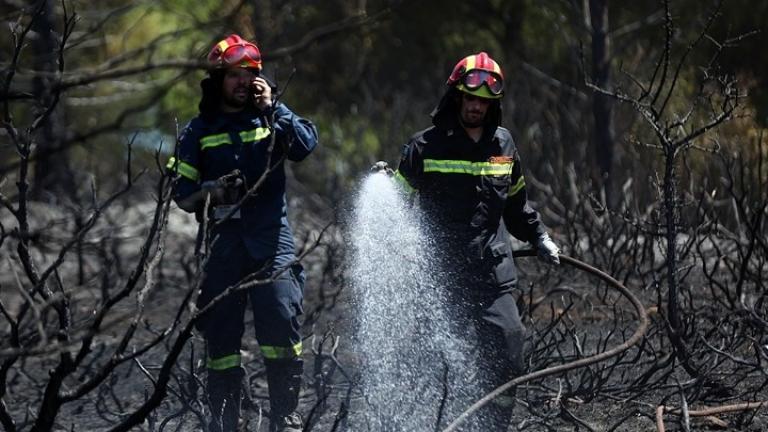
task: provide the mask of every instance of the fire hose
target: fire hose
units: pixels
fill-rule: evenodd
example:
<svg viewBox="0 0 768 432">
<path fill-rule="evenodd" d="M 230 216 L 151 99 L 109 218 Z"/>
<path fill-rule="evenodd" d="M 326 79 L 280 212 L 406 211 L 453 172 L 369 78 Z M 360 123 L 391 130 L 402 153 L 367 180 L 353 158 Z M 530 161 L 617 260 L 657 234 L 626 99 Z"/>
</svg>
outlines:
<svg viewBox="0 0 768 432">
<path fill-rule="evenodd" d="M 601 353 L 563 364 L 543 369 L 515 378 L 500 386 L 477 401 L 456 418 L 453 422 L 446 427 L 442 432 L 452 432 L 473 413 L 509 389 L 526 382 L 595 364 L 611 358 L 627 350 L 641 341 L 649 326 L 649 320 L 644 307 L 637 297 L 630 292 L 624 285 L 608 274 L 577 259 L 564 255 L 559 255 L 560 262 L 566 264 L 593 275 L 601 279 L 628 299 L 635 309 L 640 323 L 638 327 L 629 339 L 617 346 Z M 514 258 L 536 256 L 536 250 L 520 250 L 513 253 Z"/>
</svg>

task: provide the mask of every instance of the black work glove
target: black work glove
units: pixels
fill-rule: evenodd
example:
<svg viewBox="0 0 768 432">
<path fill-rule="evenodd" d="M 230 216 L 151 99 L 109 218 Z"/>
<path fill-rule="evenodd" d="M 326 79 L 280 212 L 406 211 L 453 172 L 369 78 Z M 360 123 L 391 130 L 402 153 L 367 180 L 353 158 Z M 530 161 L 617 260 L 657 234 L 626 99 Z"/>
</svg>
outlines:
<svg viewBox="0 0 768 432">
<path fill-rule="evenodd" d="M 224 204 L 235 204 L 241 199 L 245 192 L 244 188 L 245 186 L 244 178 L 239 170 L 236 169 L 231 172 L 221 177 L 217 180 L 222 186 L 224 190 Z"/>
<path fill-rule="evenodd" d="M 244 183 L 242 176 L 239 170 L 234 170 L 230 173 L 222 176 L 215 180 L 208 181 L 201 183 L 201 189 L 204 194 L 210 195 L 211 203 L 215 205 L 222 204 L 234 204 L 241 198 L 241 194 Z"/>
</svg>

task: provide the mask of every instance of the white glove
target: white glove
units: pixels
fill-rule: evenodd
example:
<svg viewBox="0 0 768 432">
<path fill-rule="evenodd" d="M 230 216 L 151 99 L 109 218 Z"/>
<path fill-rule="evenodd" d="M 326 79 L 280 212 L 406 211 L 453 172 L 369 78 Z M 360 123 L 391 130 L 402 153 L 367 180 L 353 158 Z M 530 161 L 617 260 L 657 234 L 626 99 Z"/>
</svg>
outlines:
<svg viewBox="0 0 768 432">
<path fill-rule="evenodd" d="M 559 257 L 560 250 L 554 242 L 547 233 L 544 233 L 538 237 L 537 242 L 537 250 L 539 258 L 546 262 L 554 264 L 560 264 Z"/>
<path fill-rule="evenodd" d="M 370 171 L 374 173 L 383 173 L 391 177 L 392 176 L 394 175 L 394 171 L 389 166 L 387 162 L 383 161 L 378 161 L 373 165 L 371 166 Z"/>
</svg>

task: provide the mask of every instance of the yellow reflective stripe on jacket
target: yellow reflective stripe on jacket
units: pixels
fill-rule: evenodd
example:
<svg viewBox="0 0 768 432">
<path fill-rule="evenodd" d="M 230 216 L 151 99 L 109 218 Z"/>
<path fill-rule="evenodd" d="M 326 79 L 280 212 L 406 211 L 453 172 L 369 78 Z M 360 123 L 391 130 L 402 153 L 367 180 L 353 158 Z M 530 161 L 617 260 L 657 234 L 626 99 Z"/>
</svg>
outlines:
<svg viewBox="0 0 768 432">
<path fill-rule="evenodd" d="M 248 142 L 257 141 L 262 139 L 270 135 L 270 128 L 260 127 L 252 130 L 240 132 L 239 135 L 243 143 Z"/>
<path fill-rule="evenodd" d="M 401 174 L 399 170 L 397 171 L 396 171 L 394 175 L 394 179 L 396 182 L 398 184 L 409 194 L 416 192 L 416 189 L 412 187 L 406 178 Z"/>
<path fill-rule="evenodd" d="M 201 149 L 205 149 L 227 144 L 233 144 L 228 133 L 222 133 L 203 137 L 200 139 Z M 239 136 L 242 142 L 251 142 L 260 140 L 270 135 L 270 131 L 269 128 L 260 127 L 251 130 L 239 132 Z"/>
<path fill-rule="evenodd" d="M 182 176 L 187 178 L 195 182 L 199 180 L 200 175 L 198 170 L 193 166 L 185 162 L 178 160 L 174 157 L 170 157 L 168 162 L 166 168 L 175 172 Z"/>
<path fill-rule="evenodd" d="M 241 363 L 241 355 L 238 353 L 214 359 L 210 358 L 207 361 L 207 368 L 215 370 L 224 370 L 239 367 Z"/>
<path fill-rule="evenodd" d="M 302 342 L 298 342 L 298 343 L 292 346 L 286 347 L 272 346 L 268 346 L 262 345 L 261 350 L 264 358 L 269 359 L 288 359 L 295 358 L 300 356 L 302 352 Z"/>
<path fill-rule="evenodd" d="M 432 172 L 449 173 L 466 174 L 479 176 L 490 175 L 504 175 L 511 174 L 513 162 L 498 163 L 486 162 L 474 162 L 459 160 L 442 160 L 424 159 L 424 172 Z"/>
<path fill-rule="evenodd" d="M 525 187 L 525 180 L 523 176 L 522 177 L 521 175 L 516 184 L 511 187 L 508 192 L 508 196 L 512 196 L 516 194 Z"/>
<path fill-rule="evenodd" d="M 200 138 L 201 150 L 204 149 L 232 143 L 230 137 L 228 133 L 224 133 L 220 134 L 210 135 Z"/>
</svg>

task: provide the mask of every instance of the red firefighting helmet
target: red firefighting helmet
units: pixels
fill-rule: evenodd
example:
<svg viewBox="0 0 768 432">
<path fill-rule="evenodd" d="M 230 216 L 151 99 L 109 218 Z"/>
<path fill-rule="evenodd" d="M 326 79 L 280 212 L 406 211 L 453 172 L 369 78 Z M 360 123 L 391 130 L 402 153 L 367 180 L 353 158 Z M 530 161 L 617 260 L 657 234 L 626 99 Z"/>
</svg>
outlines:
<svg viewBox="0 0 768 432">
<path fill-rule="evenodd" d="M 245 40 L 236 34 L 233 34 L 214 45 L 207 57 L 209 63 L 213 68 L 236 67 L 262 70 L 262 64 L 260 52 L 257 46 L 250 42 Z"/>
<path fill-rule="evenodd" d="M 503 74 L 499 64 L 484 52 L 467 56 L 457 63 L 447 81 L 446 84 L 450 86 L 454 86 L 460 91 L 483 98 L 496 99 L 503 97 Z"/>
</svg>

